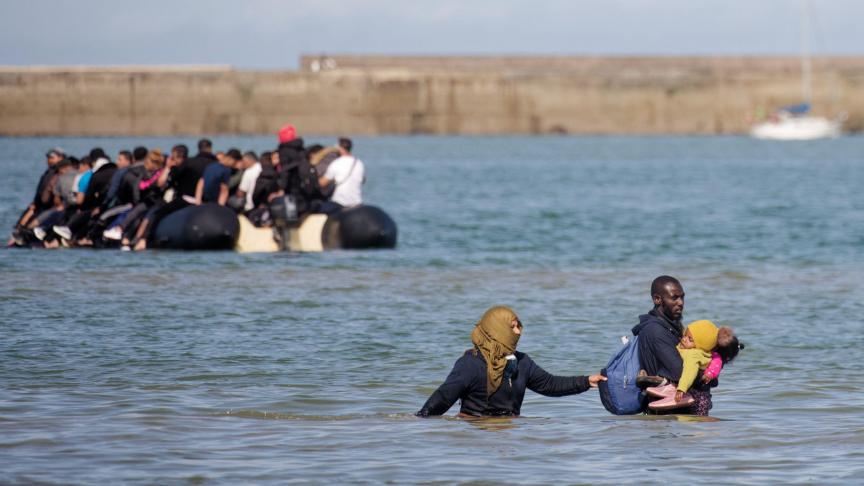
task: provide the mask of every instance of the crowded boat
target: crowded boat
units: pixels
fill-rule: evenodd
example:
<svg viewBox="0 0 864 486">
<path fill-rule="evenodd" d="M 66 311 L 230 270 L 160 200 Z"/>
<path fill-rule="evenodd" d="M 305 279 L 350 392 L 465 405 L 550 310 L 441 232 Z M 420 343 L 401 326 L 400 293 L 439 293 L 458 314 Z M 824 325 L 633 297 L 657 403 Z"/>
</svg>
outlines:
<svg viewBox="0 0 864 486">
<path fill-rule="evenodd" d="M 382 209 L 363 204 L 362 189 L 366 177 L 364 163 L 353 154 L 353 140 L 343 137 L 332 147 L 315 144 L 306 146 L 293 125 L 287 124 L 278 131 L 278 147 L 261 153 L 235 148 L 215 152 L 211 139 L 199 139 L 196 154 L 191 156 L 187 145 L 178 144 L 163 152 L 163 148 L 139 146 L 110 155 L 97 146 L 79 158 L 57 147 L 46 152 L 46 167 L 39 180 L 33 199 L 18 219 L 7 245 L 11 247 L 65 248 L 84 247 L 140 251 L 150 248 L 187 249 L 234 249 L 240 251 L 317 251 L 334 248 L 393 248 L 396 243 L 396 224 Z"/>
</svg>

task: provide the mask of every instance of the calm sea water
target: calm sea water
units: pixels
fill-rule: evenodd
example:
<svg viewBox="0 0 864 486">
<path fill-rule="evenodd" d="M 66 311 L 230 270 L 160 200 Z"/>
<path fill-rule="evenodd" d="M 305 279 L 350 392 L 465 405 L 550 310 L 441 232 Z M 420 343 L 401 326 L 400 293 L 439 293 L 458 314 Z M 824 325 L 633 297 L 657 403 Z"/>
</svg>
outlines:
<svg viewBox="0 0 864 486">
<path fill-rule="evenodd" d="M 355 151 L 367 164 L 366 200 L 390 212 L 401 230 L 397 250 L 314 254 L 242 255 L 233 253 L 0 250 L 0 483 L 143 483 L 147 484 L 324 483 L 617 483 L 698 480 L 726 483 L 856 483 L 864 471 L 864 252 L 864 138 L 808 143 L 768 143 L 733 137 L 357 138 Z M 443 420 L 412 417 L 468 346 L 472 325 L 491 304 L 510 304 L 526 325 L 520 348 L 555 374 L 588 374 L 602 367 L 639 315 L 650 308 L 649 283 L 659 273 L 679 276 L 687 293 L 685 320 L 708 318 L 735 328 L 747 347 L 721 377 L 710 422 L 609 416 L 594 390 L 572 397 L 548 398 L 528 393 L 521 419 L 472 422 L 454 419 L 458 403 Z M 32 194 L 48 147 L 59 145 L 79 154 L 98 144 L 111 153 L 140 144 L 168 149 L 177 139 L 22 139 L 0 139 L 0 227 L 7 231 Z M 217 148 L 270 148 L 271 138 L 213 137 Z"/>
</svg>

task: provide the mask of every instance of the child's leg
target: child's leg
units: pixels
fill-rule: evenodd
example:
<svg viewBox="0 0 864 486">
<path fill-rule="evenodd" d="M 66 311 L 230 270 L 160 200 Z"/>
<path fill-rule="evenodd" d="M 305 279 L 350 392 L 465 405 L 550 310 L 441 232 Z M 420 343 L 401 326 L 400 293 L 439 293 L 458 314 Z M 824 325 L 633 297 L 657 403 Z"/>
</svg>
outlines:
<svg viewBox="0 0 864 486">
<path fill-rule="evenodd" d="M 713 405 L 710 391 L 700 391 L 693 390 L 688 394 L 694 399 L 689 411 L 694 415 L 708 416 L 709 412 Z"/>
</svg>

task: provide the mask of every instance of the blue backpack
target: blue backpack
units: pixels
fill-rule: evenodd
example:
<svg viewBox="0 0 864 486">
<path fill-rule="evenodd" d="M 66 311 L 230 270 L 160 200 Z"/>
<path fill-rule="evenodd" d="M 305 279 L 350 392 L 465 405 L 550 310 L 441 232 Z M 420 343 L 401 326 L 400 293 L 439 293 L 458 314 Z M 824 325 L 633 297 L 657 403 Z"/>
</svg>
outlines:
<svg viewBox="0 0 864 486">
<path fill-rule="evenodd" d="M 607 381 L 599 383 L 599 390 L 602 403 L 609 412 L 616 415 L 624 415 L 637 414 L 643 411 L 643 394 L 636 384 L 636 378 L 640 370 L 638 343 L 639 336 L 635 336 L 620 349 L 611 359 L 601 373 L 607 377 Z"/>
</svg>

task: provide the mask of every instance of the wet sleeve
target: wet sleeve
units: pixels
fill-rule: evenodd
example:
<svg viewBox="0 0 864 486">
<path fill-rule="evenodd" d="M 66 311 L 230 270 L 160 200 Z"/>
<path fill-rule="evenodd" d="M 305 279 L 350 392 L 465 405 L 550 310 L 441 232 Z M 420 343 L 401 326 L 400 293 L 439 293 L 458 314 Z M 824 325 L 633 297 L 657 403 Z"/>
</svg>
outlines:
<svg viewBox="0 0 864 486">
<path fill-rule="evenodd" d="M 464 393 L 468 390 L 470 382 L 470 372 L 465 355 L 455 363 L 453 368 L 443 384 L 432 394 L 416 415 L 422 417 L 441 415 L 447 412 L 454 403 L 459 399 L 463 397 Z"/>
<path fill-rule="evenodd" d="M 547 372 L 534 362 L 530 360 L 528 368 L 529 375 L 527 379 L 527 388 L 542 395 L 556 397 L 582 393 L 590 388 L 587 376 L 556 376 Z M 522 359 L 530 359 L 526 355 Z"/>
</svg>

